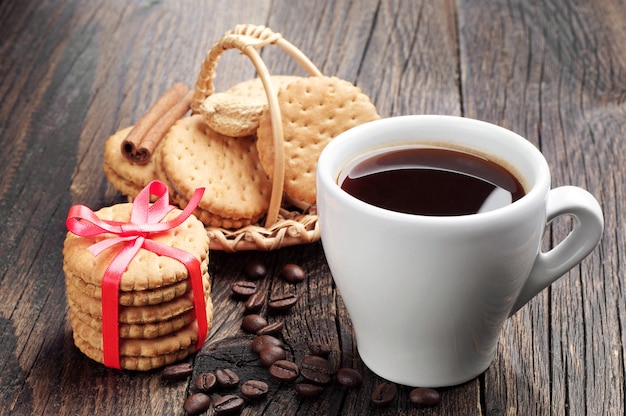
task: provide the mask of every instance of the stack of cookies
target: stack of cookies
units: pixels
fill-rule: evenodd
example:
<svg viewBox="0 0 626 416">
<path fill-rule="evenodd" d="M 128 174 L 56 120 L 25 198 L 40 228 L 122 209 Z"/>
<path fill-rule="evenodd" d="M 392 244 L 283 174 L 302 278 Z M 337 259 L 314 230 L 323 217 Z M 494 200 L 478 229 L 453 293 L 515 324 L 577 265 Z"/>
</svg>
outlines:
<svg viewBox="0 0 626 416">
<path fill-rule="evenodd" d="M 173 258 L 158 255 L 143 248 L 134 256 L 120 280 L 118 315 L 120 368 L 130 370 L 148 370 L 160 367 L 183 359 L 197 350 L 198 332 L 197 314 L 206 313 L 209 329 L 213 318 L 213 307 L 210 296 L 210 281 L 208 271 L 208 252 L 209 240 L 203 224 L 193 214 L 179 226 L 151 237 L 153 241 L 185 251 L 200 261 L 206 310 L 201 312 L 195 310 L 189 272 L 184 264 Z M 120 251 L 123 244 L 114 245 L 95 256 L 87 248 L 111 235 L 106 234 L 82 237 L 69 232 L 66 237 L 63 250 L 69 313 L 75 345 L 86 355 L 96 361 L 104 363 L 102 323 L 102 281 L 107 268 Z M 102 220 L 125 222 L 130 221 L 132 204 L 119 204 L 94 212 Z M 164 218 L 165 222 L 179 215 L 181 211 L 175 208 Z"/>
</svg>

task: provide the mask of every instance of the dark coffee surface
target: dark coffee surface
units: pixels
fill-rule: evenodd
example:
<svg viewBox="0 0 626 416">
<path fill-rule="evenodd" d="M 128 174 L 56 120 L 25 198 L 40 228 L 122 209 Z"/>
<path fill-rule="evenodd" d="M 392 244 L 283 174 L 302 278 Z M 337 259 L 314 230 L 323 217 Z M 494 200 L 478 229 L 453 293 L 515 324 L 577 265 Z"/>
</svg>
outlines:
<svg viewBox="0 0 626 416">
<path fill-rule="evenodd" d="M 508 205 L 525 195 L 524 189 L 516 177 L 502 166 L 481 157 L 460 151 L 436 148 L 409 148 L 384 152 L 363 160 L 350 169 L 347 176 L 340 185 L 345 191 L 359 199 L 385 209 L 412 214 L 435 216 L 451 216 L 466 215 L 490 211 Z"/>
</svg>

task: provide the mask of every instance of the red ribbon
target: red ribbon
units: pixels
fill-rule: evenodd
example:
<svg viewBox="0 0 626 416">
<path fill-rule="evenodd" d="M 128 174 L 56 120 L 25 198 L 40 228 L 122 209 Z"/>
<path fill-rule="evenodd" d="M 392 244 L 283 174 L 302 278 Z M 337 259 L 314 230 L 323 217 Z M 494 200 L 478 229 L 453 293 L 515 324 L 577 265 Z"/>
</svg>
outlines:
<svg viewBox="0 0 626 416">
<path fill-rule="evenodd" d="M 77 236 L 86 237 L 109 233 L 114 235 L 90 246 L 88 250 L 96 256 L 106 249 L 118 244 L 124 245 L 105 271 L 102 281 L 102 325 L 104 366 L 120 369 L 118 307 L 119 309 L 119 288 L 121 277 L 141 247 L 158 255 L 174 258 L 184 264 L 188 270 L 193 296 L 194 308 L 198 326 L 198 335 L 197 350 L 202 347 L 208 331 L 208 327 L 200 262 L 196 257 L 186 251 L 150 240 L 150 236 L 172 229 L 180 225 L 190 216 L 197 206 L 204 192 L 204 188 L 196 189 L 187 206 L 178 216 L 169 221 L 160 222 L 175 207 L 170 205 L 167 186 L 159 181 L 152 181 L 138 194 L 133 203 L 130 223 L 99 219 L 91 209 L 82 205 L 75 205 L 70 208 L 66 222 L 67 229 Z M 157 200 L 151 204 L 150 199 L 151 194 L 157 196 Z"/>
</svg>

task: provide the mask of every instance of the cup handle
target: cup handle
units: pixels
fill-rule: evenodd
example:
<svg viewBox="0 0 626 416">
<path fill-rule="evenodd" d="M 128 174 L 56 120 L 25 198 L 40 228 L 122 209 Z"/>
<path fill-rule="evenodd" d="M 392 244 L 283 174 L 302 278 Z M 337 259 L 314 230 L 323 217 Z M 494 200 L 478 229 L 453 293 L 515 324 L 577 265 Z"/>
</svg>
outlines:
<svg viewBox="0 0 626 416">
<path fill-rule="evenodd" d="M 565 215 L 572 216 L 574 220 L 572 229 L 565 239 L 549 251 L 538 253 L 530 274 L 519 295 L 509 315 L 510 317 L 542 290 L 551 284 L 584 259 L 598 244 L 602 235 L 604 224 L 603 215 L 598 201 L 588 192 L 581 188 L 573 186 L 563 186 L 551 190 L 548 197 L 547 206 L 547 223 L 560 216 Z"/>
</svg>

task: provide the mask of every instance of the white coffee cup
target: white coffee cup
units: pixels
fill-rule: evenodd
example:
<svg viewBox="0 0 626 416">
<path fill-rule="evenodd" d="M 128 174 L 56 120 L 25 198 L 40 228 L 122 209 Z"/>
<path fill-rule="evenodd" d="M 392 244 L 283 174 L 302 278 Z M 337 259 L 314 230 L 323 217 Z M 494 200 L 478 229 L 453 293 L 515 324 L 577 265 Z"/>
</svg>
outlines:
<svg viewBox="0 0 626 416">
<path fill-rule="evenodd" d="M 552 189 L 548 164 L 537 148 L 517 134 L 492 124 L 462 117 L 426 115 L 416 115 L 382 119 L 350 129 L 330 142 L 320 156 L 317 167 L 317 206 L 323 247 L 332 275 L 352 321 L 360 357 L 372 371 L 390 381 L 411 386 L 435 387 L 456 385 L 471 380 L 486 370 L 492 361 L 504 321 L 537 294 L 585 258 L 597 246 L 603 231 L 603 215 L 597 200 L 585 190 L 570 185 Z M 402 146 L 435 146 L 469 151 L 488 158 L 513 172 L 526 189 L 526 195 L 512 204 L 484 213 L 444 217 L 405 214 L 370 205 L 343 191 L 337 181 L 350 163 L 369 154 Z M 547 223 L 563 214 L 574 218 L 572 230 L 564 240 L 547 252 L 541 252 L 541 240 Z"/>
</svg>

